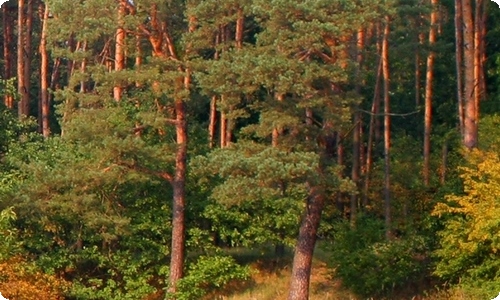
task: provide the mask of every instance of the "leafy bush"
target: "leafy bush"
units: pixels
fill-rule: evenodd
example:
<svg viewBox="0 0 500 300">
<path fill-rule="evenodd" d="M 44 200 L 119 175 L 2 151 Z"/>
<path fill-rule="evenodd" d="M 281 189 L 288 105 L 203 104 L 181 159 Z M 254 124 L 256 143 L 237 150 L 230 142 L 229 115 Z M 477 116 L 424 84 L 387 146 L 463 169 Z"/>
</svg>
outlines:
<svg viewBox="0 0 500 300">
<path fill-rule="evenodd" d="M 348 222 L 337 223 L 332 246 L 332 260 L 335 270 L 335 276 L 341 279 L 344 285 L 358 295 L 365 297 L 383 295 L 420 277 L 426 271 L 426 240 L 421 236 L 415 235 L 388 241 L 384 240 L 384 224 L 382 220 L 360 216 L 355 227 L 351 227 Z"/>
<path fill-rule="evenodd" d="M 491 294 L 500 291 L 500 238 L 499 234 L 500 230 L 500 159 L 497 153 L 476 150 L 467 154 L 468 166 L 461 168 L 464 189 L 462 193 L 448 195 L 443 203 L 439 203 L 435 208 L 434 215 L 441 217 L 445 228 L 439 232 L 440 246 L 434 253 L 438 259 L 435 274 L 444 279 L 453 282 L 460 282 L 462 287 L 475 292 L 485 291 Z M 481 288 L 477 286 L 490 286 L 490 289 Z"/>
<path fill-rule="evenodd" d="M 34 264 L 27 262 L 19 256 L 16 256 L 4 261 L 0 262 L 0 290 L 3 296 L 9 299 L 22 299 L 26 300 L 53 299 L 55 300 L 64 299 L 63 295 L 69 286 L 68 282 L 56 276 L 43 273 Z"/>
<path fill-rule="evenodd" d="M 232 257 L 228 256 L 200 256 L 197 261 L 189 266 L 189 270 L 186 276 L 179 281 L 177 288 L 178 292 L 174 298 L 178 300 L 191 300 L 200 299 L 209 292 L 216 289 L 220 289 L 233 280 L 245 280 L 249 278 L 249 268 L 238 265 Z"/>
</svg>

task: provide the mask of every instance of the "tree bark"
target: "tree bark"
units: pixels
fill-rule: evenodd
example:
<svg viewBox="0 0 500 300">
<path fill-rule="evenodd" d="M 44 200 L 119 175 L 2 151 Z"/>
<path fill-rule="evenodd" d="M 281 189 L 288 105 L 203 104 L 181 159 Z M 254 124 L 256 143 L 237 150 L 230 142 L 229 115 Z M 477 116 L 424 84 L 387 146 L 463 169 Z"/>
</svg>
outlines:
<svg viewBox="0 0 500 300">
<path fill-rule="evenodd" d="M 464 51 L 463 51 L 465 83 L 464 90 L 464 127 L 463 144 L 468 149 L 476 148 L 477 144 L 478 132 L 477 121 L 475 89 L 476 82 L 475 73 L 475 65 L 474 26 L 471 0 L 462 0 L 463 26 L 463 40 L 464 44 L 463 45 Z"/>
<path fill-rule="evenodd" d="M 47 41 L 47 24 L 49 12 L 47 2 L 43 6 L 42 32 L 40 44 L 41 64 L 40 77 L 41 91 L 40 100 L 41 114 L 39 117 L 41 120 L 41 130 L 42 134 L 46 139 L 50 134 L 49 117 L 50 107 L 49 98 L 49 94 L 48 87 L 49 89 L 48 76 L 48 68 L 49 60 L 47 51 L 46 47 Z"/>
<path fill-rule="evenodd" d="M 304 214 L 303 214 L 293 260 L 292 276 L 291 279 L 288 300 L 305 300 L 309 299 L 309 287 L 312 261 L 316 240 L 316 235 L 319 225 L 325 200 L 324 197 L 324 193 L 319 186 L 310 187 L 309 193 Z"/>
<path fill-rule="evenodd" d="M 475 79 L 474 90 L 475 112 L 476 113 L 475 118 L 478 122 L 479 118 L 479 113 L 480 101 L 483 99 L 485 92 L 483 89 L 484 85 L 483 56 L 484 51 L 483 47 L 484 35 L 483 37 L 484 32 L 483 27 L 485 27 L 485 24 L 483 24 L 483 10 L 485 9 L 483 0 L 476 0 L 474 15 L 474 81 Z"/>
<path fill-rule="evenodd" d="M 351 178 L 355 185 L 358 186 L 360 178 L 360 160 L 361 128 L 361 112 L 359 112 L 359 105 L 356 105 L 353 121 L 354 121 L 352 155 L 352 161 Z M 356 52 L 356 58 L 357 64 L 355 77 L 356 79 L 355 89 L 357 94 L 359 95 L 361 91 L 361 69 L 363 57 L 362 53 L 364 46 L 364 29 L 360 28 L 357 33 Z M 358 202 L 358 195 L 353 193 L 350 200 L 350 218 L 351 224 L 355 224 Z"/>
<path fill-rule="evenodd" d="M 418 46 L 416 47 L 415 60 L 415 103 L 416 107 L 420 106 L 420 102 L 421 94 L 420 95 L 421 84 L 420 79 L 421 81 L 421 69 L 420 71 L 421 60 L 419 47 L 423 44 L 424 40 L 424 34 L 419 32 L 418 37 Z"/>
<path fill-rule="evenodd" d="M 432 111 L 433 85 L 435 52 L 432 48 L 436 41 L 436 36 L 438 12 L 438 0 L 431 0 L 432 8 L 429 35 L 429 45 L 431 48 L 427 58 L 426 84 L 425 89 L 425 105 L 424 128 L 424 138 L 423 155 L 424 159 L 423 170 L 423 181 L 425 186 L 429 186 L 430 182 L 430 163 L 431 141 Z"/>
<path fill-rule="evenodd" d="M 125 57 L 124 53 L 125 41 L 125 31 L 123 27 L 123 19 L 125 15 L 125 5 L 124 0 L 122 0 L 119 5 L 118 14 L 118 29 L 116 30 L 115 43 L 115 63 L 114 68 L 115 72 L 123 70 L 125 65 Z M 122 88 L 119 84 L 113 87 L 113 97 L 115 101 L 120 101 L 122 94 Z"/>
<path fill-rule="evenodd" d="M 375 87 L 374 92 L 372 103 L 370 119 L 368 137 L 367 147 L 366 152 L 365 175 L 364 181 L 363 202 L 363 207 L 367 207 L 369 203 L 368 199 L 368 195 L 370 184 L 370 180 L 371 170 L 373 163 L 373 145 L 375 140 L 375 136 L 376 116 L 379 112 L 380 106 L 380 89 L 382 73 L 382 59 L 379 59 L 377 70 Z"/>
<path fill-rule="evenodd" d="M 183 100 L 178 99 L 175 104 L 176 120 L 176 135 L 177 149 L 175 163 L 175 174 L 172 182 L 173 194 L 172 238 L 171 247 L 170 274 L 169 278 L 170 288 L 168 292 L 175 293 L 176 289 L 176 283 L 183 277 L 185 242 L 185 182 L 187 163 L 187 143 L 188 139 L 186 113 L 185 104 Z"/>
<path fill-rule="evenodd" d="M 186 194 L 185 190 L 187 163 L 187 156 L 188 132 L 186 114 L 186 105 L 185 100 L 181 98 L 177 98 L 174 103 L 176 116 L 176 137 L 177 149 L 175 163 L 175 174 L 172 182 L 173 192 L 172 240 L 171 249 L 170 274 L 169 281 L 170 285 L 169 292 L 175 294 L 177 282 L 183 277 L 185 246 L 185 216 Z M 183 69 L 185 74 L 178 88 L 188 92 L 191 85 L 191 70 L 187 67 Z M 193 32 L 195 28 L 195 17 L 189 17 L 189 32 Z M 187 44 L 184 56 L 188 59 L 191 49 L 191 45 Z M 174 58 L 178 59 L 174 50 L 174 46 L 169 44 L 170 53 Z M 171 299 L 168 294 L 166 299 Z"/>
<path fill-rule="evenodd" d="M 4 3 L 2 6 L 3 28 L 3 35 L 4 39 L 3 43 L 4 65 L 4 79 L 9 79 L 13 77 L 13 65 L 12 67 L 13 59 L 12 50 L 14 45 L 13 44 L 13 30 L 14 18 L 10 14 L 8 3 Z M 5 106 L 9 109 L 14 109 L 14 99 L 12 94 L 6 93 L 4 96 L 4 102 Z"/>
<path fill-rule="evenodd" d="M 455 29 L 455 37 L 456 41 L 455 45 L 456 57 L 455 61 L 456 65 L 457 95 L 458 118 L 459 124 L 460 133 L 463 138 L 464 134 L 464 98 L 463 75 L 464 70 L 463 67 L 463 31 L 462 33 L 463 28 L 462 21 L 463 23 L 462 6 L 462 0 L 455 0 L 455 13 L 454 17 Z"/>
<path fill-rule="evenodd" d="M 384 179 L 384 197 L 386 236 L 389 240 L 391 233 L 391 206 L 390 183 L 390 146 L 391 140 L 390 127 L 391 123 L 390 114 L 390 99 L 389 95 L 390 83 L 389 65 L 388 46 L 388 41 L 390 30 L 389 17 L 384 18 L 386 22 L 384 30 L 382 45 L 382 68 L 383 76 L 384 114 Z"/>
<path fill-rule="evenodd" d="M 25 42 L 26 32 L 25 23 L 26 19 L 25 6 L 25 0 L 18 0 L 18 29 L 17 52 L 17 66 L 18 92 L 20 95 L 20 100 L 18 104 L 18 113 L 20 118 L 28 116 L 29 112 L 29 92 L 27 84 L 25 68 L 26 66 L 25 62 L 27 58 L 26 55 Z"/>
<path fill-rule="evenodd" d="M 216 127 L 217 119 L 217 97 L 215 94 L 211 99 L 210 105 L 209 122 L 208 128 L 209 134 L 209 148 L 213 148 L 215 144 Z M 218 60 L 219 58 L 219 51 L 217 48 L 220 43 L 221 32 L 218 32 L 215 37 L 215 41 L 214 45 L 215 51 L 214 56 L 214 60 Z"/>
</svg>

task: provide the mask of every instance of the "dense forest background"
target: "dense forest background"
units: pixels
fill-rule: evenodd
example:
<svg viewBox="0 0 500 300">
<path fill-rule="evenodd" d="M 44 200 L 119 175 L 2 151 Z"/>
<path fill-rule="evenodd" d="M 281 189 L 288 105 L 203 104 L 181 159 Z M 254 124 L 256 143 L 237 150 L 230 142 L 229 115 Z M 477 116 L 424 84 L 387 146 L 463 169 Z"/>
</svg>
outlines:
<svg viewBox="0 0 500 300">
<path fill-rule="evenodd" d="M 338 280 L 351 297 L 382 299 L 447 299 L 490 299 L 500 292 L 500 120 L 500 75 L 500 10 L 491 1 L 481 0 L 182 0 L 10 0 L 2 6 L 0 117 L 0 290 L 9 299 L 223 299 L 252 281 L 254 261 L 237 253 L 263 253 L 273 248 L 267 264 L 286 264 L 290 280 L 287 290 L 280 292 L 291 300 L 309 299 L 315 249 L 323 254 L 331 280 Z"/>
</svg>

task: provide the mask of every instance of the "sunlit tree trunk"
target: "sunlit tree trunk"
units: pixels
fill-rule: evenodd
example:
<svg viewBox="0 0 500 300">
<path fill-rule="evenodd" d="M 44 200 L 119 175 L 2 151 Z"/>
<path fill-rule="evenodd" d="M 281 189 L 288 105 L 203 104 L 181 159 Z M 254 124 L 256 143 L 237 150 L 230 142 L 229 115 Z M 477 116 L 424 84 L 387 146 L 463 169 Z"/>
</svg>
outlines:
<svg viewBox="0 0 500 300">
<path fill-rule="evenodd" d="M 86 58 L 83 58 L 80 64 L 80 71 L 83 75 L 86 72 L 87 62 Z M 86 83 L 83 79 L 80 83 L 80 93 L 85 93 L 86 91 Z M 85 42 L 81 43 L 81 51 L 84 52 L 87 50 L 87 41 L 83 41 Z"/>
<path fill-rule="evenodd" d="M 472 5 L 470 0 L 462 0 L 463 26 L 463 40 L 464 44 L 463 45 L 464 51 L 463 51 L 465 83 L 464 90 L 464 128 L 463 143 L 466 148 L 471 149 L 477 147 L 477 137 L 478 133 L 477 120 L 475 89 L 476 82 L 475 73 L 475 64 L 474 27 Z"/>
<path fill-rule="evenodd" d="M 175 173 L 172 181 L 173 193 L 173 202 L 172 209 L 173 213 L 172 222 L 172 238 L 169 282 L 170 284 L 169 291 L 171 294 L 175 293 L 177 288 L 177 282 L 183 277 L 185 248 L 185 217 L 186 195 L 185 187 L 186 183 L 188 140 L 187 116 L 185 99 L 178 97 L 175 101 L 175 108 L 176 120 L 175 124 L 177 149 L 175 163 Z M 182 79 L 182 84 L 177 88 L 189 91 L 191 84 L 191 70 L 188 68 L 184 68 L 184 76 Z M 194 17 L 189 17 L 189 32 L 195 31 L 196 21 Z M 174 45 L 168 45 L 170 53 L 174 58 L 178 59 L 174 49 Z M 191 45 L 187 44 L 184 56 L 188 59 L 191 49 Z M 166 299 L 172 299 L 168 294 Z M 172 41 L 169 37 L 167 40 Z"/>
<path fill-rule="evenodd" d="M 483 46 L 485 37 L 483 35 L 485 32 L 483 28 L 485 27 L 484 20 L 485 0 L 476 0 L 475 6 L 474 17 L 474 69 L 475 87 L 474 91 L 475 111 L 475 118 L 478 122 L 479 119 L 480 105 L 481 100 L 484 99 L 485 93 L 484 86 L 485 88 L 484 79 L 483 56 L 484 52 L 484 48 Z"/>
<path fill-rule="evenodd" d="M 47 51 L 46 47 L 47 41 L 47 24 L 49 12 L 46 2 L 42 9 L 43 9 L 42 29 L 40 45 L 41 64 L 40 75 L 41 93 L 40 98 L 41 106 L 41 114 L 39 117 L 41 120 L 41 131 L 43 136 L 47 138 L 50 134 L 49 117 L 50 108 L 49 101 L 49 94 L 48 87 L 49 89 L 48 76 L 48 68 L 49 60 Z"/>
<path fill-rule="evenodd" d="M 120 3 L 118 11 L 118 22 L 119 22 L 115 37 L 115 56 L 114 54 L 115 59 L 114 70 L 118 72 L 124 69 L 125 63 L 125 55 L 124 51 L 125 45 L 125 31 L 123 27 L 123 19 L 125 15 L 125 4 L 123 0 Z M 118 83 L 113 89 L 113 97 L 115 101 L 120 101 L 122 94 L 122 88 Z"/>
<path fill-rule="evenodd" d="M 375 141 L 375 130 L 377 115 L 380 109 L 380 89 L 382 73 L 382 59 L 379 59 L 379 61 L 376 73 L 376 79 L 373 98 L 372 103 L 370 119 L 368 137 L 367 147 L 366 152 L 365 175 L 364 181 L 363 200 L 363 207 L 366 207 L 368 204 L 368 195 L 370 184 L 371 169 L 373 164 L 373 145 Z"/>
<path fill-rule="evenodd" d="M 462 21 L 463 23 L 462 8 L 462 0 L 455 0 L 455 13 L 454 17 L 455 29 L 455 37 L 456 41 L 455 46 L 456 79 L 457 83 L 457 99 L 459 127 L 462 138 L 464 135 L 464 98 L 463 75 L 463 50 L 464 52 L 463 43 L 463 28 Z"/>
<path fill-rule="evenodd" d="M 391 206 L 390 183 L 390 155 L 391 135 L 390 128 L 391 124 L 390 111 L 390 99 L 389 95 L 390 83 L 388 46 L 388 41 L 390 30 L 389 17 L 385 18 L 386 23 L 384 29 L 382 45 L 382 64 L 383 80 L 384 116 L 384 179 L 384 198 L 385 216 L 386 236 L 389 240 L 391 233 Z"/>
<path fill-rule="evenodd" d="M 429 44 L 431 48 L 427 58 L 427 63 L 425 93 L 425 104 L 424 127 L 424 135 L 423 158 L 424 156 L 423 173 L 424 185 L 429 187 L 430 181 L 430 163 L 431 141 L 432 111 L 433 84 L 435 52 L 432 48 L 436 42 L 436 38 L 438 11 L 438 0 L 431 0 L 432 10 L 430 19 Z"/>
<path fill-rule="evenodd" d="M 359 106 L 356 106 L 355 109 L 353 122 L 354 122 L 353 136 L 352 155 L 352 160 L 351 179 L 358 187 L 360 179 L 360 161 L 361 127 L 361 112 L 359 112 Z M 356 58 L 357 64 L 355 77 L 356 82 L 355 86 L 356 92 L 359 95 L 361 91 L 361 70 L 363 57 L 364 41 L 365 36 L 363 27 L 358 30 L 356 40 Z M 353 225 L 356 219 L 356 214 L 358 203 L 358 196 L 352 193 L 350 201 L 350 220 Z"/>
<path fill-rule="evenodd" d="M 29 92 L 27 84 L 25 68 L 26 66 L 25 62 L 27 58 L 25 50 L 26 25 L 25 0 L 18 0 L 18 29 L 17 52 L 17 75 L 18 85 L 17 85 L 19 96 L 20 94 L 20 100 L 18 104 L 18 111 L 19 117 L 27 116 L 29 113 Z"/>
</svg>

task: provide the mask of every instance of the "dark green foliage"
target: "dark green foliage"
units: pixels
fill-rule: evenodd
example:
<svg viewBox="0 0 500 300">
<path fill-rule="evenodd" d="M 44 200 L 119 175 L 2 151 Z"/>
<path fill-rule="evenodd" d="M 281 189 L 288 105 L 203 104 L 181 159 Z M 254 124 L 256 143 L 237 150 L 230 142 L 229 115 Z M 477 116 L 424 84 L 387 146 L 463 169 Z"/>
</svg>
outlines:
<svg viewBox="0 0 500 300">
<path fill-rule="evenodd" d="M 332 253 L 332 261 L 336 276 L 342 279 L 343 284 L 357 294 L 364 297 L 383 296 L 396 289 L 418 280 L 425 276 L 428 268 L 426 237 L 414 234 L 397 237 L 389 241 L 385 240 L 383 221 L 366 216 L 360 216 L 354 228 L 347 222 L 340 222 L 336 224 L 332 243 L 327 246 Z"/>
<path fill-rule="evenodd" d="M 213 256 L 199 256 L 196 261 L 189 266 L 187 275 L 178 282 L 178 292 L 175 296 L 175 299 L 182 300 L 193 300 L 202 299 L 203 296 L 210 292 L 223 288 L 224 286 L 232 281 L 241 280 L 247 280 L 250 274 L 248 267 L 243 267 L 237 264 L 235 260 L 232 257 L 223 255 L 217 255 Z"/>
</svg>

